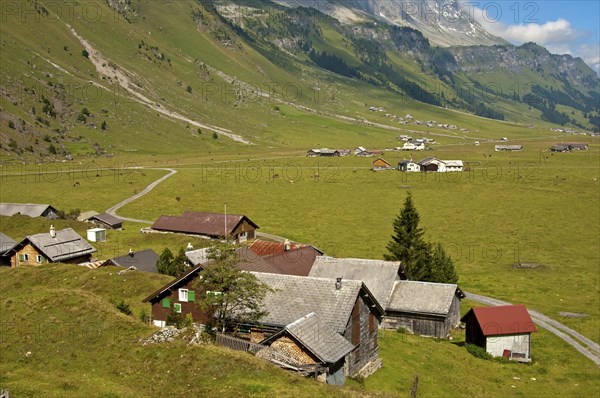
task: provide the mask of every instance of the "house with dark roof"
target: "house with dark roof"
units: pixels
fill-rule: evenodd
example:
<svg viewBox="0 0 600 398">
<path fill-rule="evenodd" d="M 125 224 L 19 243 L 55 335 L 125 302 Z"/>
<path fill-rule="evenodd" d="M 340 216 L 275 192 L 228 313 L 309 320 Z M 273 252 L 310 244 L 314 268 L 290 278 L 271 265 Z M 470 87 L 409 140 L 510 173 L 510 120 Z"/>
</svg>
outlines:
<svg viewBox="0 0 600 398">
<path fill-rule="evenodd" d="M 448 284 L 402 280 L 394 282 L 393 290 L 387 304 L 383 327 L 390 329 L 403 328 L 410 333 L 439 338 L 448 338 L 452 329 L 460 325 L 460 301 L 465 295 L 456 284 Z"/>
<path fill-rule="evenodd" d="M 361 281 L 345 280 L 341 278 L 321 278 L 262 273 L 253 273 L 258 279 L 272 289 L 265 297 L 263 305 L 268 314 L 260 320 L 260 331 L 264 340 L 283 329 L 288 325 L 314 312 L 322 322 L 353 345 L 354 350 L 346 355 L 338 377 L 354 377 L 358 375 L 365 377 L 371 374 L 381 366 L 381 361 L 378 356 L 378 326 L 384 314 L 384 310 L 365 284 Z M 319 337 L 324 345 L 328 340 L 322 340 L 327 333 Z M 256 332 L 252 338 L 260 339 Z M 317 328 L 311 333 L 319 333 Z"/>
<path fill-rule="evenodd" d="M 160 256 L 151 249 L 146 249 L 144 250 L 135 252 L 131 249 L 128 254 L 107 260 L 100 265 L 103 266 L 117 266 L 127 268 L 133 267 L 137 270 L 145 272 L 158 273 L 157 264 Z"/>
<path fill-rule="evenodd" d="M 268 313 L 257 325 L 239 325 L 252 330 L 251 338 L 254 342 L 273 341 L 273 336 L 287 328 L 289 333 L 301 333 L 290 325 L 313 313 L 318 316 L 319 322 L 306 323 L 307 335 L 298 334 L 295 338 L 304 341 L 303 346 L 314 355 L 322 360 L 334 360 L 336 379 L 361 375 L 365 377 L 372 373 L 382 365 L 378 355 L 378 327 L 384 311 L 366 285 L 360 281 L 326 278 L 317 278 L 256 272 L 252 272 L 258 280 L 271 288 L 263 302 L 263 306 Z M 142 301 L 151 303 L 153 321 L 156 326 L 163 327 L 170 313 L 175 312 L 185 316 L 190 313 L 195 322 L 206 323 L 207 317 L 196 303 L 197 298 L 194 284 L 204 268 L 200 265 L 191 269 L 179 278 L 165 285 L 147 297 Z M 322 350 L 322 345 L 330 342 L 324 338 L 331 333 L 340 336 L 352 345 L 352 351 L 344 354 L 342 360 Z M 332 330 L 322 333 L 319 329 L 323 325 Z M 312 332 L 316 341 L 310 342 L 306 340 Z M 345 349 L 332 347 L 331 351 L 339 352 Z M 235 314 L 229 321 L 235 325 Z"/>
<path fill-rule="evenodd" d="M 536 332 L 537 328 L 524 305 L 507 305 L 492 307 L 472 307 L 460 320 L 466 324 L 465 344 L 473 344 L 483 348 L 490 354 L 495 357 L 503 356 L 512 360 L 527 362 L 531 362 L 531 333 Z"/>
<path fill-rule="evenodd" d="M 86 221 L 93 223 L 99 227 L 103 228 L 112 229 L 121 229 L 122 227 L 123 220 L 107 213 L 102 213 L 100 214 L 96 214 L 92 215 L 85 220 Z"/>
<path fill-rule="evenodd" d="M 338 150 L 326 148 L 322 148 L 318 149 L 312 149 L 307 152 L 307 156 L 310 157 L 340 157 L 341 155 L 340 151 Z"/>
<path fill-rule="evenodd" d="M 10 255 L 7 254 L 8 251 L 18 243 L 11 238 L 4 234 L 0 232 L 0 266 L 10 266 Z"/>
<path fill-rule="evenodd" d="M 178 233 L 199 236 L 214 239 L 220 239 L 226 237 L 231 237 L 238 243 L 244 242 L 255 237 L 255 231 L 260 227 L 244 215 L 213 213 L 188 211 L 179 216 L 162 216 L 158 218 L 151 228 L 156 231 Z"/>
<path fill-rule="evenodd" d="M 72 229 L 68 228 L 61 230 L 56 230 L 52 225 L 48 233 L 42 233 L 26 237 L 9 250 L 11 258 L 11 267 L 15 267 L 25 265 L 38 265 L 57 262 L 76 264 L 90 262 L 93 254 L 97 250 Z"/>
<path fill-rule="evenodd" d="M 26 203 L 28 204 L 16 203 L 0 203 L 0 215 L 5 216 L 11 216 L 19 214 L 24 215 L 31 217 L 44 217 L 50 219 L 58 219 L 58 213 L 57 209 L 52 206 L 48 204 L 34 204 Z"/>
<path fill-rule="evenodd" d="M 550 151 L 553 152 L 568 152 L 572 149 L 567 145 L 558 144 L 551 147 L 550 146 Z"/>
<path fill-rule="evenodd" d="M 570 150 L 587 150 L 589 146 L 588 143 L 564 143 L 564 145 L 569 147 Z"/>
<path fill-rule="evenodd" d="M 238 267 L 245 271 L 249 271 L 275 273 L 281 273 L 276 267 L 264 260 L 264 258 L 251 251 L 248 247 L 239 247 L 235 250 L 238 262 Z M 201 249 L 186 251 L 185 254 L 190 265 L 194 267 L 200 266 L 205 267 L 213 262 L 213 260 L 209 258 L 209 248 L 203 248 Z"/>
</svg>

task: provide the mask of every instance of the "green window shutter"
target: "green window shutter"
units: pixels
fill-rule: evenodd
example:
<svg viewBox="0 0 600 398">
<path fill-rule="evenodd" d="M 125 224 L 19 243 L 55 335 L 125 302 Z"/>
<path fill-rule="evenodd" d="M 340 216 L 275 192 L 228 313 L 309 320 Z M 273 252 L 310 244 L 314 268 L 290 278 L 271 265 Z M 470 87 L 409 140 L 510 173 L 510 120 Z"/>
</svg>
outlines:
<svg viewBox="0 0 600 398">
<path fill-rule="evenodd" d="M 19 254 L 19 261 L 25 261 L 25 255 L 23 254 Z"/>
<path fill-rule="evenodd" d="M 164 298 L 162 301 L 162 307 L 165 308 L 170 308 L 170 299 L 168 298 Z"/>
<path fill-rule="evenodd" d="M 191 290 L 189 290 L 188 293 L 188 302 L 194 302 L 195 300 L 195 292 Z"/>
</svg>

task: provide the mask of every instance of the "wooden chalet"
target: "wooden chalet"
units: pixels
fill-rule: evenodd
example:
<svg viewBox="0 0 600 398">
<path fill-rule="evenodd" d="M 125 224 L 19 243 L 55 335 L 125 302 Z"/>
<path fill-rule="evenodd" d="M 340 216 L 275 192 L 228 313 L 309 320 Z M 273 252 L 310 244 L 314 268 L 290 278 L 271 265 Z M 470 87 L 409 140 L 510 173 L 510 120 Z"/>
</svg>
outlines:
<svg viewBox="0 0 600 398">
<path fill-rule="evenodd" d="M 439 338 L 448 338 L 452 329 L 460 325 L 460 300 L 465 297 L 464 294 L 456 284 L 446 284 L 403 280 L 394 282 L 394 286 L 386 308 L 386 314 L 383 324 L 384 328 L 393 329 L 403 328 L 410 333 Z"/>
<path fill-rule="evenodd" d="M 391 170 L 391 164 L 382 158 L 378 158 L 372 162 L 372 170 L 375 171 Z"/>
<path fill-rule="evenodd" d="M 156 231 L 168 232 L 195 235 L 213 239 L 220 239 L 226 237 L 231 237 L 238 243 L 244 242 L 255 237 L 255 231 L 260 227 L 244 215 L 213 213 L 188 211 L 179 216 L 162 216 L 158 218 L 151 228 Z"/>
<path fill-rule="evenodd" d="M 7 252 L 11 257 L 10 263 L 11 267 L 15 267 L 25 265 L 38 265 L 57 262 L 65 263 L 78 264 L 91 261 L 92 255 L 97 250 L 72 229 L 68 228 L 56 231 L 53 225 L 48 233 L 44 233 L 28 236 L 18 243 Z"/>
<path fill-rule="evenodd" d="M 483 348 L 490 354 L 495 357 L 503 356 L 515 361 L 526 362 L 531 362 L 531 333 L 538 330 L 524 305 L 507 305 L 492 307 L 472 307 L 460 320 L 466 324 L 466 331 L 465 340 L 466 344 L 473 344 Z"/>
<path fill-rule="evenodd" d="M 91 216 L 85 220 L 94 224 L 101 228 L 114 229 L 122 229 L 123 220 L 107 213 L 103 213 L 99 214 L 95 214 Z"/>
</svg>

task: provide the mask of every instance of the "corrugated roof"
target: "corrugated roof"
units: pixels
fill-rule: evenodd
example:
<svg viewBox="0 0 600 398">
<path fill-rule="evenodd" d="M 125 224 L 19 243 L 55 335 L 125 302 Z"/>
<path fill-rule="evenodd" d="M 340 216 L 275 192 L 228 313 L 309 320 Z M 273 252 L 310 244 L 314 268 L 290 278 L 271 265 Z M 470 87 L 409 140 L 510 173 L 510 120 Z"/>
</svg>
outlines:
<svg viewBox="0 0 600 398">
<path fill-rule="evenodd" d="M 97 250 L 71 228 L 65 228 L 67 229 L 57 230 L 54 238 L 47 232 L 29 236 L 26 237 L 20 244 L 24 243 L 28 241 L 32 244 L 43 254 L 53 262 L 58 262 L 81 256 L 87 255 L 95 252 Z"/>
<path fill-rule="evenodd" d="M 275 267 L 280 273 L 289 275 L 308 276 L 317 257 L 323 253 L 311 246 L 301 247 L 301 248 L 263 257 L 263 260 Z"/>
<path fill-rule="evenodd" d="M 363 281 L 383 308 L 387 308 L 388 302 L 394 286 L 394 282 L 399 279 L 399 271 L 401 267 L 401 262 L 365 259 L 343 258 L 336 258 L 324 256 L 318 256 L 315 261 L 309 274 L 311 277 L 334 278 L 342 277 L 344 279 Z"/>
<path fill-rule="evenodd" d="M 394 288 L 386 310 L 391 311 L 443 315 L 447 315 L 450 309 L 454 297 L 457 293 L 458 286 L 455 284 L 448 284 L 412 281 L 395 281 Z"/>
<path fill-rule="evenodd" d="M 55 209 L 48 204 L 34 204 L 26 203 L 28 204 L 16 203 L 0 203 L 0 215 L 5 216 L 12 216 L 18 214 L 25 215 L 31 217 L 39 217 L 49 208 Z"/>
<path fill-rule="evenodd" d="M 536 332 L 537 328 L 531 318 L 525 306 L 521 304 L 516 305 L 511 305 L 488 307 L 474 307 L 461 318 L 461 321 L 466 321 L 470 316 L 474 315 L 484 335 L 489 336 L 517 334 Z"/>
<path fill-rule="evenodd" d="M 349 341 L 326 324 L 313 312 L 301 318 L 286 326 L 285 330 L 297 340 L 320 360 L 325 363 L 335 363 L 352 351 L 354 347 Z"/>
<path fill-rule="evenodd" d="M 249 247 L 253 252 L 260 256 L 264 256 L 284 253 L 286 251 L 284 242 L 276 242 L 256 239 Z M 320 250 L 308 244 L 299 243 L 293 242 L 289 242 L 290 246 L 290 251 L 297 250 L 304 247 L 312 247 L 320 253 L 322 253 Z"/>
<path fill-rule="evenodd" d="M 96 214 L 89 218 L 89 220 L 97 220 L 108 225 L 112 227 L 114 227 L 120 224 L 124 221 L 120 219 L 107 213 L 102 213 L 100 214 Z"/>
<path fill-rule="evenodd" d="M 360 291 L 364 289 L 372 298 L 371 294 L 361 281 L 343 280 L 340 290 L 336 289 L 336 280 L 328 278 L 319 278 L 252 272 L 260 281 L 271 287 L 274 291 L 268 292 L 263 302 L 264 308 L 270 313 L 259 321 L 264 324 L 283 327 L 312 312 L 316 313 L 323 322 L 337 332 L 343 334 L 351 314 L 352 309 Z M 377 305 L 375 310 L 382 314 L 383 310 Z M 377 302 L 373 299 L 373 304 Z"/>
<path fill-rule="evenodd" d="M 223 236 L 231 234 L 240 222 L 244 219 L 258 229 L 258 226 L 244 215 L 228 214 L 213 213 L 197 212 L 188 211 L 179 216 L 162 216 L 153 224 L 151 228 L 157 230 L 176 232 L 214 236 Z M 227 224 L 225 231 L 225 219 Z"/>
<path fill-rule="evenodd" d="M 463 165 L 464 165 L 462 160 L 443 160 L 440 162 L 442 162 L 448 167 L 463 167 Z"/>
<path fill-rule="evenodd" d="M 17 243 L 16 241 L 4 234 L 0 232 L 0 255 L 1 255 L 8 250 L 15 246 Z"/>
<path fill-rule="evenodd" d="M 147 272 L 158 273 L 157 264 L 160 256 L 151 249 L 146 249 L 144 250 L 132 253 L 132 255 L 128 254 L 114 258 L 105 262 L 103 265 L 107 265 L 111 261 L 114 265 L 127 268 L 134 266 L 137 270 Z"/>
<path fill-rule="evenodd" d="M 186 251 L 185 254 L 191 265 L 195 267 L 199 265 L 208 263 L 210 261 L 208 257 L 209 255 L 209 249 L 207 248 L 195 249 L 197 250 Z"/>
</svg>

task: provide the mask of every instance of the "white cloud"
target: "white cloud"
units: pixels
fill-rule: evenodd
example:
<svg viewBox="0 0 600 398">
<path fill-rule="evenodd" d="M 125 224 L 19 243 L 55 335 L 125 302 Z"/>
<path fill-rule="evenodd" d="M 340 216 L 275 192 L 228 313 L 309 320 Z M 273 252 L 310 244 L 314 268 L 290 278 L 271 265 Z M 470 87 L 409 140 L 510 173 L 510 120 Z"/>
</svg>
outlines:
<svg viewBox="0 0 600 398">
<path fill-rule="evenodd" d="M 574 28 L 568 20 L 560 18 L 555 21 L 548 21 L 542 24 L 534 23 L 514 25 L 508 25 L 499 21 L 494 21 L 492 16 L 486 15 L 485 11 L 480 9 L 474 8 L 472 15 L 477 22 L 485 29 L 492 34 L 502 38 L 514 44 L 519 45 L 528 42 L 533 42 L 547 48 L 551 53 L 558 54 L 568 54 L 581 57 L 584 61 L 598 73 L 600 73 L 600 46 L 598 43 L 592 44 L 577 44 L 578 40 L 583 38 L 588 35 L 586 33 Z"/>
</svg>

